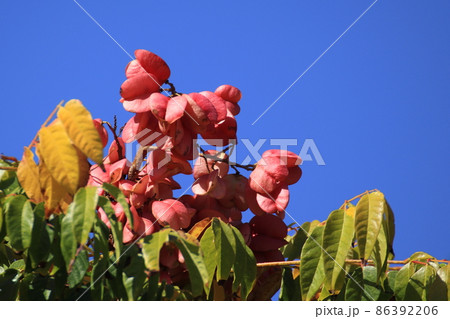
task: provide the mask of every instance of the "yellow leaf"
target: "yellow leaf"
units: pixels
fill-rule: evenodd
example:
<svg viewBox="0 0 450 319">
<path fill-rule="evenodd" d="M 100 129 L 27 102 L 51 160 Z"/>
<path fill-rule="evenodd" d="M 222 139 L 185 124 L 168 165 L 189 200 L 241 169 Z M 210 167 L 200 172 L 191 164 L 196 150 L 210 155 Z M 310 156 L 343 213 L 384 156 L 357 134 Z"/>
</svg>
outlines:
<svg viewBox="0 0 450 319">
<path fill-rule="evenodd" d="M 18 167 L 17 172 L 17 176 L 20 183 L 29 198 L 33 200 L 37 203 L 42 202 L 44 199 L 41 190 L 39 180 L 39 170 L 37 165 L 34 160 L 34 155 L 32 151 L 28 147 L 24 147 L 24 151 L 22 159 Z"/>
<path fill-rule="evenodd" d="M 82 104 L 79 100 L 71 100 L 66 103 L 65 107 L 60 108 L 57 115 L 62 122 L 66 130 L 69 137 L 76 146 L 89 158 L 98 164 L 101 165 L 103 158 L 103 145 L 97 130 L 94 125 L 92 117 L 90 113 Z"/>
<path fill-rule="evenodd" d="M 351 217 L 354 218 L 356 210 L 356 207 L 355 206 L 351 206 L 351 207 L 345 209 L 345 213 Z"/>
<path fill-rule="evenodd" d="M 76 146 L 75 148 L 77 152 L 79 167 L 79 180 L 78 187 L 80 188 L 86 186 L 87 183 L 89 178 L 90 169 L 90 165 L 85 154 L 83 154 Z"/>
<path fill-rule="evenodd" d="M 198 239 L 210 225 L 211 223 L 212 218 L 205 218 L 198 222 L 190 229 L 188 233 L 192 235 L 194 237 Z"/>
<path fill-rule="evenodd" d="M 300 272 L 298 268 L 293 268 L 292 271 L 293 279 L 295 280 L 300 274 Z"/>
<path fill-rule="evenodd" d="M 53 178 L 48 169 L 42 160 L 39 165 L 39 174 L 41 187 L 44 194 L 45 202 L 45 210 L 47 218 L 51 213 L 57 212 L 57 209 L 60 208 L 60 202 L 65 199 L 68 195 L 67 191 Z"/>
<path fill-rule="evenodd" d="M 70 140 L 61 122 L 55 120 L 50 126 L 41 128 L 39 135 L 39 155 L 45 164 L 49 172 L 57 182 L 71 194 L 75 193 L 78 187 L 80 178 L 79 165 L 79 160 L 77 152 Z"/>
</svg>

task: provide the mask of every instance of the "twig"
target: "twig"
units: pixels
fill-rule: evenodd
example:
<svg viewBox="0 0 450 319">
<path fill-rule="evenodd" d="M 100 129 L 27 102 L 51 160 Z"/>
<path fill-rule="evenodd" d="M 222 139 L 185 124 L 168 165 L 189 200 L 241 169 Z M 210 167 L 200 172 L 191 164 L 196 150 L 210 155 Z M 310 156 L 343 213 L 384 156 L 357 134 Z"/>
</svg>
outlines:
<svg viewBox="0 0 450 319">
<path fill-rule="evenodd" d="M 198 155 L 206 159 L 211 159 L 215 161 L 218 161 L 227 163 L 233 168 L 234 168 L 237 172 L 236 167 L 244 169 L 249 171 L 253 171 L 256 167 L 256 164 L 252 164 L 244 165 L 238 163 L 230 162 L 228 157 L 224 158 L 219 158 L 221 157 L 217 156 L 223 152 L 221 152 L 215 155 L 209 154 L 205 154 L 205 152 L 200 148 L 202 151 L 203 152 Z"/>
<path fill-rule="evenodd" d="M 172 83 L 167 80 L 165 83 L 166 84 L 170 86 L 170 88 L 166 89 L 160 89 L 161 92 L 164 91 L 170 92 L 171 94 L 170 96 L 172 97 L 180 95 L 181 94 L 177 92 L 173 83 Z"/>
<path fill-rule="evenodd" d="M 55 114 L 59 109 L 64 101 L 63 99 L 55 108 L 51 113 L 46 120 L 41 126 L 41 128 L 46 126 L 51 119 L 52 119 Z M 39 131 L 38 131 L 28 147 L 29 148 L 31 148 L 35 144 L 39 134 Z"/>
<path fill-rule="evenodd" d="M 379 190 L 377 189 L 371 189 L 373 190 L 368 190 L 348 200 L 345 200 L 343 204 L 341 205 L 340 209 L 344 209 L 348 203 L 349 203 L 359 198 L 360 198 L 365 195 Z"/>
<path fill-rule="evenodd" d="M 16 171 L 17 169 L 17 167 L 8 167 L 0 166 L 0 170 L 5 170 Z"/>
<path fill-rule="evenodd" d="M 118 149 L 118 153 L 119 159 L 122 159 L 122 147 L 118 139 L 118 137 L 116 131 L 116 119 L 115 117 L 115 122 L 114 127 L 107 121 L 102 121 L 102 124 L 106 124 L 109 128 L 112 133 L 113 133 L 114 139 L 116 142 Z"/>
<path fill-rule="evenodd" d="M 256 167 L 256 164 L 241 165 L 241 164 L 229 162 L 229 165 L 233 167 L 238 167 L 249 171 L 253 171 Z"/>
<path fill-rule="evenodd" d="M 17 158 L 10 156 L 0 155 L 2 156 L 0 156 L 2 160 L 7 161 L 15 162 L 15 163 L 19 162 Z"/>
</svg>

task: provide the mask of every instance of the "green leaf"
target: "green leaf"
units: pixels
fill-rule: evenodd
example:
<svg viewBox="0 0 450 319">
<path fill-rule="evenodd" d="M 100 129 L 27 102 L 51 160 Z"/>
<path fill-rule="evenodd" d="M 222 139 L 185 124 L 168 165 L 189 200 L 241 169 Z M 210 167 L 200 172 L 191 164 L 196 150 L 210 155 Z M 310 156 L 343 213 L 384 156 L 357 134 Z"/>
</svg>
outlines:
<svg viewBox="0 0 450 319">
<path fill-rule="evenodd" d="M 387 268 L 388 246 L 388 239 L 385 230 L 387 225 L 383 224 L 381 228 L 374 247 L 372 254 L 372 259 L 374 260 L 377 271 L 377 278 L 379 279 L 381 275 L 385 272 Z"/>
<path fill-rule="evenodd" d="M 7 269 L 2 273 L 0 273 L 0 300 L 7 301 L 14 301 L 17 299 L 19 286 L 20 272 L 15 269 Z"/>
<path fill-rule="evenodd" d="M 208 274 L 208 282 L 212 283 L 217 265 L 216 249 L 214 241 L 214 233 L 212 227 L 208 227 L 204 233 L 200 241 L 200 245 L 203 256 L 204 261 Z M 209 295 L 210 286 L 208 286 L 206 290 L 206 294 Z"/>
<path fill-rule="evenodd" d="M 72 288 L 79 284 L 82 280 L 89 266 L 88 256 L 86 251 L 82 250 L 76 257 L 74 262 L 71 268 L 71 271 L 67 279 L 69 286 L 69 288 Z"/>
<path fill-rule="evenodd" d="M 98 200 L 97 187 L 88 186 L 87 187 L 79 189 L 75 196 L 73 201 L 69 207 L 67 214 L 73 214 L 73 230 L 75 234 L 76 239 L 78 243 L 85 243 L 88 238 L 96 217 L 96 209 Z"/>
<path fill-rule="evenodd" d="M 235 262 L 233 266 L 234 273 L 233 290 L 236 291 L 237 287 L 240 285 L 241 300 L 246 300 L 251 290 L 256 279 L 257 270 L 256 263 L 256 259 L 252 251 L 246 244 L 242 235 L 238 229 L 234 227 L 230 226 L 232 230 L 235 237 L 236 247 L 236 255 Z"/>
<path fill-rule="evenodd" d="M 355 227 L 356 237 L 361 258 L 369 259 L 376 242 L 382 223 L 385 203 L 384 196 L 381 192 L 376 191 L 365 195 L 360 199 L 356 207 L 355 218 Z"/>
<path fill-rule="evenodd" d="M 11 186 L 15 181 L 16 179 L 16 174 L 14 171 L 10 170 L 6 170 L 0 169 L 0 190 L 4 190 Z M 0 161 L 0 166 L 5 166 L 12 167 L 12 166 L 8 164 L 6 165 L 4 164 L 8 162 Z"/>
<path fill-rule="evenodd" d="M 4 237 L 6 234 L 6 226 L 4 222 L 3 202 L 3 198 L 0 198 L 0 243 L 3 241 Z"/>
<path fill-rule="evenodd" d="M 133 229 L 134 226 L 133 217 L 130 211 L 128 203 L 122 191 L 116 187 L 110 184 L 106 183 L 102 184 L 102 188 L 106 190 L 122 207 L 124 211 L 128 221 L 131 229 Z"/>
<path fill-rule="evenodd" d="M 190 239 L 187 235 L 183 236 L 175 232 L 171 233 L 179 239 L 175 243 L 182 254 L 185 260 L 189 275 L 191 284 L 191 288 L 193 296 L 198 296 L 202 294 L 203 290 L 207 291 L 208 287 L 210 287 L 210 283 L 208 280 L 209 275 L 206 268 L 202 255 L 199 244 Z"/>
<path fill-rule="evenodd" d="M 411 261 L 415 261 L 426 262 L 430 259 L 434 260 L 436 258 L 424 252 L 420 251 L 412 254 L 409 258 Z"/>
<path fill-rule="evenodd" d="M 9 269 L 10 268 L 11 269 L 15 269 L 21 271 L 23 271 L 25 268 L 25 261 L 24 259 L 20 259 L 15 261 L 10 265 Z"/>
<path fill-rule="evenodd" d="M 374 301 L 379 300 L 380 296 L 382 292 L 382 288 L 377 283 L 377 271 L 375 267 L 373 266 L 365 266 L 363 269 L 364 291 L 362 297 L 362 301 Z"/>
<path fill-rule="evenodd" d="M 143 286 L 146 278 L 145 269 L 145 265 L 144 260 L 141 254 L 136 252 L 130 252 L 130 263 L 123 269 L 122 278 L 123 282 L 127 295 L 129 301 L 133 301 L 138 299 L 141 294 L 143 290 Z"/>
<path fill-rule="evenodd" d="M 14 254 L 15 256 L 14 252 L 10 246 L 4 243 L 1 243 L 0 241 L 0 266 L 4 268 L 8 268 L 10 265 L 15 259 Z"/>
<path fill-rule="evenodd" d="M 300 301 L 302 300 L 300 288 L 300 278 L 298 275 L 294 280 L 293 275 L 293 270 L 287 267 L 283 269 L 282 280 L 279 298 L 280 301 Z"/>
<path fill-rule="evenodd" d="M 94 251 L 94 262 L 96 263 L 102 256 L 104 259 L 108 259 L 109 255 L 109 229 L 106 225 L 101 219 L 97 217 L 94 226 L 94 241 L 93 245 Z"/>
<path fill-rule="evenodd" d="M 351 246 L 354 235 L 354 221 L 352 216 L 348 214 L 343 210 L 335 210 L 328 217 L 323 233 L 323 239 L 322 243 L 323 251 L 322 253 L 323 257 L 325 276 L 327 279 L 327 285 L 333 294 L 338 294 L 344 285 L 344 278 L 345 274 L 344 270 L 346 257 Z"/>
<path fill-rule="evenodd" d="M 27 273 L 21 281 L 19 289 L 19 297 L 21 301 L 43 301 L 52 300 L 54 296 L 54 291 L 51 287 L 53 280 L 48 277 L 44 277 L 38 274 L 32 273 Z"/>
<path fill-rule="evenodd" d="M 23 251 L 29 247 L 31 243 L 31 238 L 34 216 L 31 204 L 24 195 L 19 195 L 7 200 L 5 205 L 7 233 L 12 247 L 18 251 Z"/>
<path fill-rule="evenodd" d="M 70 266 L 76 254 L 77 246 L 77 242 L 75 234 L 73 230 L 73 212 L 72 214 L 68 214 L 62 217 L 61 228 L 61 235 L 60 233 L 61 238 L 60 243 L 61 253 L 65 262 L 66 270 L 68 271 L 70 270 Z"/>
<path fill-rule="evenodd" d="M 324 266 L 322 254 L 322 238 L 324 229 L 323 225 L 318 225 L 313 231 L 303 246 L 301 254 L 300 275 L 300 284 L 302 299 L 308 301 L 313 298 L 325 279 Z"/>
<path fill-rule="evenodd" d="M 392 297 L 394 297 L 395 285 L 396 278 L 398 271 L 389 271 L 387 274 L 386 278 L 384 279 L 383 286 L 387 296 L 386 300 L 392 300 Z"/>
<path fill-rule="evenodd" d="M 34 221 L 31 239 L 32 237 L 31 244 L 29 250 L 29 256 L 31 260 L 33 268 L 37 267 L 40 262 L 46 261 L 49 255 L 51 246 L 54 236 L 54 232 L 53 228 L 48 225 L 45 216 L 44 203 L 40 203 L 35 207 L 34 212 Z"/>
<path fill-rule="evenodd" d="M 231 269 L 234 263 L 236 255 L 236 245 L 235 238 L 233 232 L 230 227 L 219 219 L 215 218 L 212 221 L 212 227 L 214 234 L 214 240 L 216 248 L 217 268 L 217 280 L 226 280 L 229 278 Z"/>
<path fill-rule="evenodd" d="M 91 295 L 93 300 L 98 301 L 104 300 L 105 290 L 104 283 L 105 279 L 105 275 L 107 271 L 109 263 L 107 258 L 103 258 L 93 265 L 91 276 Z"/>
<path fill-rule="evenodd" d="M 0 170 L 0 195 L 21 194 L 25 193 L 24 192 L 24 191 L 17 179 L 17 171 L 7 170 Z M 0 160 L 0 166 L 13 167 L 18 167 L 15 165 L 10 165 L 12 164 L 6 161 Z"/>
<path fill-rule="evenodd" d="M 416 272 L 411 276 L 407 285 L 404 300 L 411 301 L 427 301 L 427 292 L 434 281 L 436 277 L 436 270 L 431 265 L 425 265 Z"/>
<path fill-rule="evenodd" d="M 280 249 L 287 260 L 292 260 L 300 258 L 301 251 L 304 244 L 306 240 L 309 235 L 319 222 L 320 221 L 316 220 L 312 222 L 306 222 L 301 225 L 299 230 L 295 234 L 289 241 L 287 245 L 284 246 Z"/>
<path fill-rule="evenodd" d="M 363 274 L 362 268 L 358 267 L 350 274 L 350 278 L 348 278 L 345 289 L 345 301 L 360 301 L 362 297 L 364 289 L 364 285 Z"/>
<path fill-rule="evenodd" d="M 116 300 L 127 300 L 127 294 L 123 282 L 122 272 L 123 262 L 126 258 L 124 255 L 118 262 L 114 263 L 107 267 L 107 271 L 104 276 L 107 281 L 108 286 L 111 292 L 111 299 Z"/>
<path fill-rule="evenodd" d="M 78 190 L 73 201 L 69 206 L 67 213 L 62 219 L 61 228 L 61 248 L 68 272 L 73 258 L 74 258 L 78 244 L 84 244 L 88 238 L 96 217 L 96 209 L 98 200 L 97 189 L 94 187 L 86 187 Z"/>
<path fill-rule="evenodd" d="M 169 242 L 169 236 L 172 232 L 172 230 L 168 228 L 159 231 L 148 236 L 143 239 L 141 239 L 143 256 L 145 263 L 146 268 L 152 271 L 159 271 L 160 269 L 159 261 L 160 257 L 160 251 L 165 243 Z"/>
<path fill-rule="evenodd" d="M 111 231 L 113 236 L 116 260 L 119 260 L 122 251 L 123 245 L 122 223 L 118 222 L 116 215 L 110 201 L 105 197 L 99 196 L 98 200 L 98 204 L 105 212 L 108 217 L 111 227 Z"/>
<path fill-rule="evenodd" d="M 142 300 L 147 301 L 156 301 L 157 296 L 159 287 L 159 273 L 152 273 L 149 277 L 147 283 L 146 281 L 144 296 L 143 294 Z M 166 282 L 162 282 L 163 285 Z"/>
<path fill-rule="evenodd" d="M 414 273 L 414 265 L 410 262 L 409 262 L 400 269 L 397 273 L 397 275 L 395 279 L 394 289 L 394 293 L 397 301 L 401 301 L 405 300 L 405 294 L 408 283 L 410 278 Z"/>
<path fill-rule="evenodd" d="M 427 290 L 427 300 L 434 301 L 450 301 L 450 265 L 447 264 L 439 269 L 435 280 Z"/>
</svg>

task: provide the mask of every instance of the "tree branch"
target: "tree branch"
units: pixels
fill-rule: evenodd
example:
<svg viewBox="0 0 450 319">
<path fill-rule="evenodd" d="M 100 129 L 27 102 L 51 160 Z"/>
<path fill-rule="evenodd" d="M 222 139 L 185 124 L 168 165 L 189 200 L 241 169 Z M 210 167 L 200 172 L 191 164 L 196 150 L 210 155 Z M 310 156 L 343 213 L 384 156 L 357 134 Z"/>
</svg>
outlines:
<svg viewBox="0 0 450 319">
<path fill-rule="evenodd" d="M 293 261 L 287 261 L 269 262 L 257 263 L 257 267 L 263 268 L 266 267 L 272 267 L 276 266 L 287 267 L 299 267 L 301 263 L 301 260 L 295 260 Z M 412 262 L 408 257 L 408 259 L 402 260 L 388 260 L 387 263 L 390 264 L 401 264 L 403 265 L 409 263 L 407 262 L 420 263 L 424 263 L 422 262 L 413 260 Z M 348 259 L 344 261 L 347 264 L 361 265 L 361 260 L 357 259 Z M 428 259 L 426 264 L 430 262 L 445 263 L 450 263 L 450 261 L 445 259 L 441 260 L 433 259 Z M 373 265 L 376 263 L 372 260 L 368 260 L 367 263 L 371 265 Z"/>
</svg>

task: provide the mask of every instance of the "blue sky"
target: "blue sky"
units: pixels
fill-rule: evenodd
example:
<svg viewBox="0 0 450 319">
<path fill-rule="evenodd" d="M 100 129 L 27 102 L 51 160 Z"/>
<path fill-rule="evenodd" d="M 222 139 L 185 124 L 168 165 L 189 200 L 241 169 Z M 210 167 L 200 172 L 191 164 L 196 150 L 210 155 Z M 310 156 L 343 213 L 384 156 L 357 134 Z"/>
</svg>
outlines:
<svg viewBox="0 0 450 319">
<path fill-rule="evenodd" d="M 423 1 L 378 1 L 255 125 L 251 125 L 269 105 L 325 51 L 373 1 L 230 1 L 95 1 L 79 0 L 81 4 L 128 53 L 140 48 L 155 52 L 166 60 L 172 71 L 171 80 L 181 92 L 212 90 L 226 82 L 242 89 L 241 113 L 238 117 L 238 138 L 248 138 L 253 144 L 260 138 L 287 138 L 300 140 L 291 150 L 299 154 L 304 139 L 313 139 L 327 165 L 319 166 L 314 162 L 304 163 L 302 180 L 291 188 L 291 202 L 287 210 L 299 222 L 324 219 L 345 200 L 366 190 L 376 188 L 384 192 L 396 215 L 397 231 L 394 247 L 398 259 L 403 259 L 416 251 L 425 251 L 439 258 L 450 258 L 448 241 L 450 174 L 449 122 L 450 116 L 450 2 L 445 0 Z M 124 68 L 131 58 L 112 40 L 71 0 L 27 3 L 7 0 L 3 2 L 0 14 L 1 98 L 0 153 L 20 157 L 23 145 L 28 145 L 43 121 L 59 101 L 74 98 L 81 99 L 94 116 L 109 120 L 116 114 L 121 125 L 131 116 L 119 103 L 119 88 L 124 78 Z M 261 149 L 274 148 L 267 141 Z M 247 156 L 244 149 L 238 156 Z"/>
</svg>

